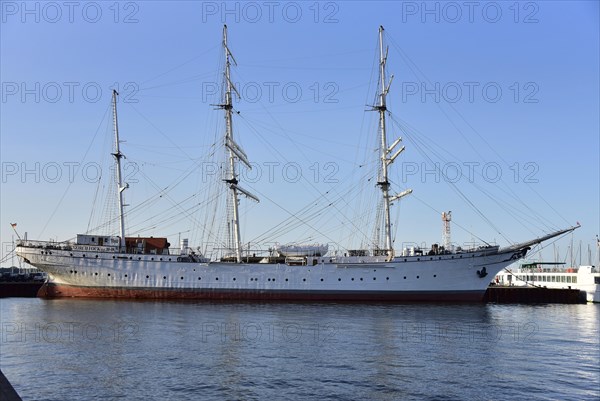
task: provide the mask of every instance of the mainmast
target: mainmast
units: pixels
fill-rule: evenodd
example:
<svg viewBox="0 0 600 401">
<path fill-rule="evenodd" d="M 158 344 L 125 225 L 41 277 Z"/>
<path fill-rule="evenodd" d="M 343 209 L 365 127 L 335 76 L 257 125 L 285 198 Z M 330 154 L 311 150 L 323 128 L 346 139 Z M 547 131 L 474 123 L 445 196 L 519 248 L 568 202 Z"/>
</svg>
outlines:
<svg viewBox="0 0 600 401">
<path fill-rule="evenodd" d="M 232 99 L 232 89 L 240 97 L 239 93 L 233 84 L 230 77 L 230 71 L 231 61 L 236 64 L 235 60 L 227 45 L 227 26 L 224 24 L 223 35 L 223 45 L 225 53 L 225 69 L 224 76 L 226 89 L 224 103 L 219 106 L 224 109 L 226 122 L 225 145 L 228 150 L 229 168 L 228 178 L 224 181 L 229 185 L 230 193 L 230 200 L 232 204 L 233 212 L 233 236 L 235 257 L 238 263 L 242 263 L 242 249 L 239 218 L 239 203 L 238 192 L 258 202 L 260 201 L 256 196 L 238 186 L 238 177 L 236 169 L 237 163 L 236 158 L 246 165 L 250 169 L 252 168 L 245 153 L 239 145 L 234 141 L 232 123 L 233 106 Z"/>
<path fill-rule="evenodd" d="M 111 153 L 115 158 L 116 163 L 117 185 L 117 192 L 119 208 L 120 241 L 119 247 L 121 251 L 125 249 L 125 234 L 124 211 L 123 191 L 130 186 L 126 183 L 124 186 L 122 181 L 121 158 L 125 157 L 120 151 L 120 145 L 118 129 L 117 108 L 117 100 L 118 92 L 113 89 L 112 104 L 113 102 L 113 117 L 115 140 L 115 153 Z"/>
<path fill-rule="evenodd" d="M 401 141 L 399 137 L 389 148 L 387 144 L 386 121 L 386 113 L 387 109 L 386 102 L 386 97 L 393 79 L 393 75 L 391 76 L 390 81 L 386 83 L 385 69 L 387 58 L 388 48 L 386 47 L 384 53 L 383 34 L 384 28 L 380 25 L 379 32 L 380 72 L 380 81 L 379 104 L 373 108 L 379 111 L 380 145 L 381 154 L 380 155 L 381 161 L 380 166 L 379 179 L 377 184 L 380 188 L 382 192 L 384 207 L 384 232 L 385 242 L 384 246 L 390 260 L 394 258 L 394 253 L 391 228 L 390 210 L 390 206 L 392 202 L 411 193 L 413 190 L 407 190 L 395 196 L 390 196 L 389 193 L 390 184 L 388 178 L 388 167 L 404 149 L 404 145 L 395 153 L 391 157 L 387 157 Z"/>
</svg>

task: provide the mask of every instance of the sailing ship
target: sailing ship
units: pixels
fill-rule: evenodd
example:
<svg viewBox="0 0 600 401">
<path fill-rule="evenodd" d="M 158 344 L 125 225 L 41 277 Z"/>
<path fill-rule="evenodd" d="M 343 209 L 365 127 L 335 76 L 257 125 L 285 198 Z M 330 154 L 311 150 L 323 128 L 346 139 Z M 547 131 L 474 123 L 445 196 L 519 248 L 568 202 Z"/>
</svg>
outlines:
<svg viewBox="0 0 600 401">
<path fill-rule="evenodd" d="M 235 61 L 227 43 L 227 26 L 223 29 L 224 69 L 224 102 L 217 107 L 225 113 L 224 147 L 227 153 L 227 177 L 223 180 L 227 188 L 231 209 L 232 253 L 216 260 L 210 260 L 183 244 L 180 249 L 171 249 L 167 238 L 126 236 L 123 192 L 129 187 L 122 181 L 120 144 L 117 116 L 117 91 L 113 92 L 112 102 L 117 194 L 119 209 L 119 236 L 79 234 L 74 242 L 48 242 L 23 239 L 16 245 L 16 253 L 27 263 L 49 274 L 49 278 L 38 295 L 48 297 L 174 298 L 275 300 L 350 301 L 481 301 L 491 278 L 504 268 L 525 256 L 532 246 L 575 229 L 571 227 L 522 243 L 501 248 L 497 245 L 488 245 L 467 249 L 447 249 L 436 247 L 427 252 L 414 250 L 395 256 L 390 211 L 391 203 L 409 194 L 411 189 L 393 195 L 387 170 L 405 147 L 397 148 L 401 138 L 389 145 L 386 130 L 386 100 L 391 82 L 386 79 L 387 50 L 384 46 L 383 27 L 379 27 L 379 78 L 377 104 L 372 107 L 378 114 L 379 170 L 377 183 L 383 204 L 383 247 L 369 250 L 349 250 L 341 254 L 327 255 L 327 247 L 317 245 L 282 246 L 267 256 L 244 254 L 240 232 L 239 204 L 241 195 L 258 203 L 259 198 L 239 185 L 239 163 L 251 167 L 247 155 L 233 137 L 233 92 L 237 92 L 230 78 L 231 63 Z"/>
</svg>

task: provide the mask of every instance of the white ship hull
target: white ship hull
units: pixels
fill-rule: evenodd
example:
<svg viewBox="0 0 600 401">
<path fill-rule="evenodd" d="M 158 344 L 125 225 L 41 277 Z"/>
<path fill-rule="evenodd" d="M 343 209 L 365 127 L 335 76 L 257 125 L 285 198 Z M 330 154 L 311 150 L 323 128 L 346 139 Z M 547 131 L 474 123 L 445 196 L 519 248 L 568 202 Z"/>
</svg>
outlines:
<svg viewBox="0 0 600 401">
<path fill-rule="evenodd" d="M 16 252 L 30 264 L 48 273 L 49 279 L 40 292 L 41 297 L 175 298 L 279 300 L 382 301 L 481 301 L 491 278 L 505 267 L 524 255 L 526 249 L 501 251 L 495 246 L 467 253 L 429 256 L 425 255 L 397 258 L 392 262 L 378 262 L 371 258 L 309 258 L 310 265 L 299 266 L 295 265 L 258 263 L 242 264 L 219 262 L 202 263 L 178 262 L 176 255 L 125 254 L 110 252 L 94 252 L 30 247 L 19 245 Z"/>
</svg>

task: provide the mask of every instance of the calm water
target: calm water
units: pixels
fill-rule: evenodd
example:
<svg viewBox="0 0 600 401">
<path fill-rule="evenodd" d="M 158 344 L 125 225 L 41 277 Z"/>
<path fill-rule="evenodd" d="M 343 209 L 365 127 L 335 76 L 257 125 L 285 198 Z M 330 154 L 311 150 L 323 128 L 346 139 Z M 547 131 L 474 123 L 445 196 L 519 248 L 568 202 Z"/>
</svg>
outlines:
<svg viewBox="0 0 600 401">
<path fill-rule="evenodd" d="M 599 305 L 546 305 L 542 306 L 498 305 L 398 305 L 280 304 L 148 302 L 77 300 L 3 299 L 0 303 L 2 333 L 0 355 L 0 367 L 24 400 L 236 400 L 293 399 L 335 400 L 356 399 L 373 400 L 426 399 L 433 400 L 600 399 Z"/>
</svg>

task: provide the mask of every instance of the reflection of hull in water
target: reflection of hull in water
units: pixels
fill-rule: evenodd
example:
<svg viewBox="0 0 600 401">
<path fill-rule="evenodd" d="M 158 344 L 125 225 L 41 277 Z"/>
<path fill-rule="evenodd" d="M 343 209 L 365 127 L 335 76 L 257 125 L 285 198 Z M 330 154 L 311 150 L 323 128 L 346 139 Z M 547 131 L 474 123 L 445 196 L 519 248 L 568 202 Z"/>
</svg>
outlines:
<svg viewBox="0 0 600 401">
<path fill-rule="evenodd" d="M 509 249 L 503 250 L 493 247 L 458 254 L 397 258 L 393 262 L 377 261 L 372 257 L 362 258 L 308 257 L 305 265 L 229 263 L 217 262 L 207 263 L 178 261 L 175 256 L 168 260 L 169 255 L 162 255 L 162 260 L 156 255 L 80 251 L 56 249 L 47 250 L 19 245 L 16 252 L 32 265 L 49 273 L 49 281 L 40 292 L 41 296 L 54 297 L 166 298 L 277 300 L 370 301 L 481 301 L 489 282 L 489 278 L 525 254 L 525 249 Z M 491 275 L 482 274 L 484 270 Z"/>
</svg>

